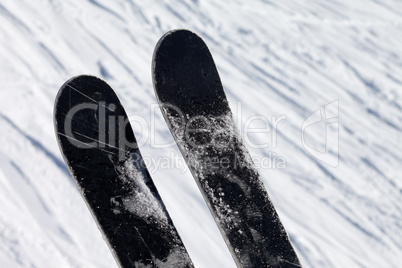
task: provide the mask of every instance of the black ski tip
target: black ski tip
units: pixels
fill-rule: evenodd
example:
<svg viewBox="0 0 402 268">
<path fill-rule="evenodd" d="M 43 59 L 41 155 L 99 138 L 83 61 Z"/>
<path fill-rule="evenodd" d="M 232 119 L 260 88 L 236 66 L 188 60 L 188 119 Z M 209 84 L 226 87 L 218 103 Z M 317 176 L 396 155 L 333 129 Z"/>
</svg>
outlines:
<svg viewBox="0 0 402 268">
<path fill-rule="evenodd" d="M 156 54 L 162 44 L 163 43 L 171 37 L 180 35 L 184 37 L 185 36 L 198 38 L 202 41 L 201 37 L 200 37 L 194 32 L 190 30 L 186 29 L 178 28 L 180 29 L 173 29 L 167 32 L 160 38 L 155 47 L 155 50 L 154 50 L 152 62 L 155 63 L 155 60 Z"/>
<path fill-rule="evenodd" d="M 67 87 L 72 87 L 74 83 L 75 84 L 79 84 L 83 82 L 94 84 L 94 85 L 99 84 L 107 85 L 107 87 L 110 87 L 106 82 L 99 78 L 98 77 L 86 74 L 81 74 L 83 75 L 78 75 L 73 77 L 69 79 L 65 82 L 63 84 L 58 91 L 55 98 L 53 112 L 54 117 L 54 121 L 56 118 L 55 116 L 57 112 L 60 98 Z M 85 90 L 85 88 L 83 88 L 79 90 Z M 55 124 L 54 123 L 55 127 L 57 122 L 54 122 Z"/>
<path fill-rule="evenodd" d="M 136 267 L 193 267 L 191 260 L 169 215 L 144 163 L 126 113 L 117 95 L 111 87 L 103 80 L 94 76 L 86 75 L 80 75 L 70 79 L 62 85 L 56 97 L 54 109 L 54 117 L 56 137 L 61 153 L 70 172 L 96 223 L 118 264 L 121 268 Z"/>
<path fill-rule="evenodd" d="M 110 86 L 103 80 L 95 76 L 86 74 L 82 74 L 73 77 L 67 80 L 60 88 L 56 95 L 54 103 L 53 114 L 53 120 L 55 131 L 57 141 L 61 150 L 60 137 L 58 134 L 61 121 L 60 120 L 60 114 L 65 113 L 75 105 L 76 103 L 67 100 L 70 98 L 66 95 L 70 95 L 72 94 L 66 91 L 71 91 L 80 92 L 81 96 L 87 97 L 100 89 L 102 92 L 106 89 L 111 89 L 107 91 L 113 92 Z M 116 95 L 112 97 L 120 103 Z"/>
<path fill-rule="evenodd" d="M 96 81 L 97 83 L 101 83 L 106 84 L 106 82 L 99 78 L 95 76 L 86 74 L 81 74 L 83 75 L 78 75 L 71 78 L 66 81 L 60 88 L 56 96 L 55 101 L 55 105 L 56 105 L 58 101 L 57 101 L 65 88 L 74 83 L 81 81 L 91 82 Z"/>
<path fill-rule="evenodd" d="M 204 111 L 211 111 L 215 115 L 219 115 L 225 113 L 229 108 L 219 75 L 212 56 L 205 42 L 196 34 L 190 30 L 182 29 L 176 29 L 169 32 L 162 36 L 157 44 L 153 55 L 152 70 L 152 76 L 155 94 L 160 104 L 168 104 L 177 107 L 182 107 L 181 112 L 184 114 L 196 112 L 201 115 Z"/>
<path fill-rule="evenodd" d="M 190 45 L 189 40 L 192 43 L 193 47 L 202 46 L 209 52 L 208 48 L 204 42 L 201 37 L 194 32 L 190 30 L 186 29 L 173 29 L 164 34 L 159 40 L 156 45 L 154 51 L 152 59 L 152 74 L 155 70 L 155 66 L 159 61 L 158 57 L 162 47 L 178 48 L 177 53 L 182 54 L 181 49 Z M 171 55 L 165 55 L 170 57 L 175 56 L 170 54 Z"/>
</svg>

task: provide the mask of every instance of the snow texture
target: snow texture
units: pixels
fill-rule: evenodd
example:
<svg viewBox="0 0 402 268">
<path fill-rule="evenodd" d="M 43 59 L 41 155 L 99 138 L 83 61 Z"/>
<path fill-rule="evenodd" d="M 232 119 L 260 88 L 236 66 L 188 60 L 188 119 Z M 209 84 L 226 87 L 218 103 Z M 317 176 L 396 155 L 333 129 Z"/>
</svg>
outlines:
<svg viewBox="0 0 402 268">
<path fill-rule="evenodd" d="M 148 224 L 155 225 L 167 233 L 171 233 L 171 237 L 176 237 L 176 232 L 171 227 L 166 216 L 166 213 L 163 206 L 151 191 L 147 184 L 148 175 L 144 169 L 144 162 L 139 160 L 143 158 L 137 153 L 132 153 L 124 163 L 118 168 L 121 174 L 118 178 L 125 184 L 132 186 L 132 190 L 127 196 L 119 196 L 116 198 L 111 198 L 111 204 L 115 204 L 114 213 L 122 213 L 122 209 L 123 209 L 142 219 L 150 221 Z M 142 262 L 135 262 L 134 267 L 163 267 L 186 267 L 184 266 L 192 261 L 186 258 L 187 254 L 183 248 L 179 246 L 174 246 L 169 255 L 163 260 L 155 258 L 154 257 L 153 264 L 145 264 Z"/>
<path fill-rule="evenodd" d="M 0 4 L 0 210 L 0 266 L 13 268 L 28 267 L 117 267 L 63 161 L 54 136 L 52 115 L 54 99 L 60 86 L 72 76 L 85 73 L 102 77 L 116 90 L 130 118 L 143 156 L 150 168 L 170 157 L 172 152 L 179 157 L 178 148 L 173 145 L 171 136 L 156 103 L 151 80 L 151 60 L 154 47 L 161 36 L 173 28 L 187 28 L 199 34 L 208 45 L 214 58 L 239 129 L 254 160 L 266 158 L 272 153 L 286 160 L 286 168 L 257 168 L 304 267 L 399 267 L 402 259 L 402 83 L 402 3 L 396 0 L 272 1 L 255 1 L 169 0 L 148 2 L 133 0 L 44 1 L 4 0 Z M 172 164 L 160 166 L 151 174 L 184 243 L 196 267 L 235 267 L 234 263 L 189 171 Z M 339 163 L 333 167 L 312 156 L 306 148 L 324 151 L 326 147 L 326 131 L 336 130 L 335 123 L 327 129 L 325 120 L 305 128 L 305 145 L 302 140 L 303 123 L 321 107 L 321 118 L 325 118 L 324 107 L 338 100 L 338 147 L 330 147 L 329 155 L 336 156 L 339 150 Z M 273 127 L 271 117 L 286 116 L 277 126 L 275 147 L 273 141 L 273 129 L 263 135 L 245 132 L 248 125 L 257 128 Z M 247 121 L 255 115 L 270 119 Z M 268 143 L 268 148 L 253 146 Z"/>
<path fill-rule="evenodd" d="M 117 197 L 122 203 L 123 208 L 133 214 L 143 219 L 153 219 L 157 221 L 159 226 L 165 226 L 168 224 L 168 220 L 158 199 L 156 199 L 146 183 L 147 176 L 144 169 L 143 164 L 138 160 L 134 160 L 140 158 L 137 154 L 136 156 L 130 157 L 119 168 L 122 174 L 118 177 L 125 184 L 132 185 L 132 191 L 126 196 L 121 196 Z M 118 204 L 115 197 L 111 199 L 111 204 Z M 113 213 L 122 213 L 117 206 Z"/>
<path fill-rule="evenodd" d="M 249 202 L 255 198 L 250 188 L 254 188 L 254 192 L 263 193 L 263 186 L 256 171 L 251 157 L 243 142 L 235 123 L 231 111 L 227 111 L 223 114 L 218 116 L 210 115 L 208 111 L 192 118 L 187 114 L 178 115 L 172 104 L 168 103 L 162 106 L 165 115 L 172 131 L 176 137 L 177 144 L 186 159 L 188 164 L 202 191 L 208 204 L 215 214 L 215 219 L 224 236 L 232 236 L 233 242 L 239 239 L 249 241 L 245 233 L 252 233 L 252 244 L 257 245 L 263 245 L 266 240 L 271 238 L 254 228 L 257 226 L 246 226 L 242 221 L 253 219 L 262 219 L 261 209 L 252 202 Z M 254 249 L 243 244 L 242 250 L 234 245 L 225 237 L 229 246 L 240 260 L 242 267 L 254 267 L 251 260 Z M 238 197 L 243 199 L 245 208 L 242 212 L 237 211 L 236 207 L 232 207 L 226 195 L 234 195 L 231 191 L 236 188 L 241 189 Z M 292 263 L 272 253 L 262 259 L 269 260 L 270 267 L 280 267 L 284 263 Z M 216 175 L 232 185 L 226 188 L 210 186 L 211 178 Z M 199 144 L 200 140 L 196 141 L 189 135 L 188 128 L 194 129 L 200 134 L 204 134 L 203 144 Z M 230 156 L 235 156 L 236 163 L 221 162 Z M 242 173 L 242 178 L 238 177 L 239 169 L 248 171 L 251 173 Z M 273 214 L 269 220 L 274 221 L 280 221 L 277 216 Z M 281 236 L 287 237 L 286 231 L 280 228 Z M 271 205 L 268 196 L 264 205 Z M 234 229 L 239 235 L 234 239 L 235 235 L 231 234 Z M 264 249 L 260 248 L 261 254 L 266 253 Z M 293 264 L 296 268 L 301 265 Z M 191 122 L 185 120 L 191 118 Z M 237 206 L 239 203 L 234 202 Z"/>
</svg>

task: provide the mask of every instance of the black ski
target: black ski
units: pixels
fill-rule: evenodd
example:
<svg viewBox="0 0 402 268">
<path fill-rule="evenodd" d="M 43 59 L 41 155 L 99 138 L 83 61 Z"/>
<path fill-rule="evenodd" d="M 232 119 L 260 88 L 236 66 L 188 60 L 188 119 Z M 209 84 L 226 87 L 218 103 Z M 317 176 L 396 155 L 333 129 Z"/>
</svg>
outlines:
<svg viewBox="0 0 402 268">
<path fill-rule="evenodd" d="M 164 117 L 214 217 L 238 267 L 300 267 L 300 263 L 286 232 L 252 162 L 251 158 L 238 133 L 213 59 L 205 43 L 195 34 L 187 30 L 173 30 L 162 37 L 155 48 L 152 67 L 154 88 Z"/>
<path fill-rule="evenodd" d="M 75 182 L 115 258 L 120 267 L 193 267 L 191 260 L 154 185 L 149 173 L 142 160 L 141 154 L 136 145 L 136 141 L 125 111 L 115 93 L 110 86 L 100 79 L 92 76 L 78 76 L 67 81 L 61 88 L 56 98 L 54 110 L 54 120 L 56 135 L 61 152 Z"/>
</svg>

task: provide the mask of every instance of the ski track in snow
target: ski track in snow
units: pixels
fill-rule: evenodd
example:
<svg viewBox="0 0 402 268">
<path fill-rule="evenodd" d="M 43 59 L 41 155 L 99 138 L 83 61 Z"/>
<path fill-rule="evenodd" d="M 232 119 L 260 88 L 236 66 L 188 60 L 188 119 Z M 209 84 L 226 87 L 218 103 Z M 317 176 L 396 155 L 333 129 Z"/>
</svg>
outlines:
<svg viewBox="0 0 402 268">
<path fill-rule="evenodd" d="M 234 115 L 239 122 L 241 132 L 250 116 L 259 115 L 271 120 L 272 115 L 287 117 L 278 124 L 276 148 L 272 146 L 272 133 L 249 135 L 248 139 L 256 144 L 271 143 L 269 148 L 259 149 L 248 146 L 252 157 L 261 158 L 273 153 L 287 161 L 284 169 L 260 168 L 259 172 L 285 226 L 304 267 L 398 267 L 402 258 L 402 142 L 402 49 L 402 2 L 393 0 L 349 1 L 269 1 L 227 2 L 188 0 L 143 2 L 126 0 L 50 1 L 3 0 L 0 4 L 0 202 L 0 267 L 117 267 L 110 253 L 63 163 L 54 135 L 52 114 L 54 98 L 59 88 L 67 79 L 79 74 L 91 74 L 104 78 L 117 92 L 130 117 L 143 155 L 151 167 L 159 158 L 180 155 L 177 146 L 158 148 L 154 146 L 172 142 L 172 138 L 159 110 L 150 105 L 156 103 L 151 80 L 151 62 L 153 50 L 160 37 L 171 28 L 187 28 L 199 34 L 208 45 L 215 60 Z M 196 267 L 235 267 L 230 254 L 188 170 L 184 172 L 178 167 L 164 165 L 158 168 L 151 174 L 170 214 Z M 339 102 L 339 164 L 334 168 L 316 159 L 306 151 L 301 140 L 302 123 L 313 113 L 334 101 Z M 305 142 L 318 150 L 325 148 L 325 121 L 312 127 L 306 135 Z M 265 128 L 267 122 L 255 120 L 253 127 Z"/>
</svg>

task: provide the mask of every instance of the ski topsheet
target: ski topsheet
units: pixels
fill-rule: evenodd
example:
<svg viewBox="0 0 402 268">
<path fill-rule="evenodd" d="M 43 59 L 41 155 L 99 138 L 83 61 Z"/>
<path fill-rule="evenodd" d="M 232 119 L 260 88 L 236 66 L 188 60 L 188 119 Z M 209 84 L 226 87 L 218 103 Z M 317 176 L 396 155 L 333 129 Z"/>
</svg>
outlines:
<svg viewBox="0 0 402 268">
<path fill-rule="evenodd" d="M 78 76 L 67 81 L 61 88 L 56 98 L 54 112 L 54 121 L 57 140 L 64 159 L 77 186 L 120 267 L 193 267 L 191 260 L 172 222 L 143 161 L 125 111 L 116 95 L 110 86 L 98 78 L 90 76 Z"/>
<path fill-rule="evenodd" d="M 238 267 L 300 267 L 299 261 L 286 232 L 252 162 L 251 158 L 238 133 L 213 59 L 205 43 L 195 34 L 187 30 L 173 30 L 162 37 L 155 48 L 152 67 L 154 88 L 164 117 L 190 170 L 198 185 L 233 256 Z"/>
</svg>

